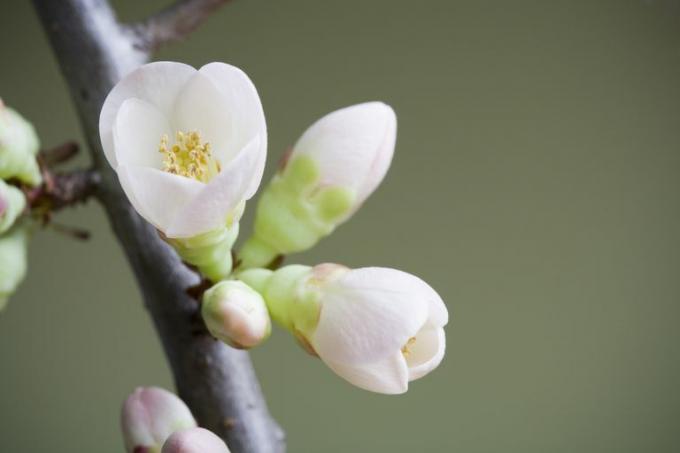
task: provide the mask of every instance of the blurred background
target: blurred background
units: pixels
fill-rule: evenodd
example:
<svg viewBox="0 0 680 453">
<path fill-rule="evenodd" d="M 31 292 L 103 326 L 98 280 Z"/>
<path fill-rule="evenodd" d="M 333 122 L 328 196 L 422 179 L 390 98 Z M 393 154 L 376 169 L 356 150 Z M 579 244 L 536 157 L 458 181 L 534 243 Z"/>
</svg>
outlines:
<svg viewBox="0 0 680 453">
<path fill-rule="evenodd" d="M 395 1 L 238 0 L 218 12 L 187 41 L 167 47 L 156 57 L 199 65 L 216 60 L 235 64 L 250 74 L 262 97 L 270 133 L 270 176 L 279 157 L 314 120 L 333 109 L 367 100 L 382 100 L 394 106 L 400 122 L 397 149 L 389 176 L 356 216 L 312 251 L 288 260 L 308 264 L 332 260 L 352 266 L 380 265 L 400 268 L 425 278 L 444 298 L 452 316 L 447 332 L 448 353 L 441 367 L 398 398 L 376 395 L 351 387 L 297 347 L 289 335 L 277 329 L 266 344 L 251 353 L 272 412 L 288 433 L 289 452 L 680 452 L 680 135 L 680 3 L 668 1 Z M 89 243 L 77 242 L 47 230 L 32 241 L 29 277 L 0 318 L 0 452 L 121 452 L 118 416 L 122 400 L 137 385 L 172 387 L 171 376 L 132 275 L 100 208 L 93 203 L 59 215 L 60 222 L 86 227 L 95 234 Z M 29 1 L 3 0 L 0 22 L 0 97 L 35 123 L 45 146 L 82 136 L 69 95 Z M 165 5 L 165 1 L 114 0 L 122 20 L 137 20 Z M 241 229 L 246 234 L 252 222 L 252 202 Z"/>
</svg>

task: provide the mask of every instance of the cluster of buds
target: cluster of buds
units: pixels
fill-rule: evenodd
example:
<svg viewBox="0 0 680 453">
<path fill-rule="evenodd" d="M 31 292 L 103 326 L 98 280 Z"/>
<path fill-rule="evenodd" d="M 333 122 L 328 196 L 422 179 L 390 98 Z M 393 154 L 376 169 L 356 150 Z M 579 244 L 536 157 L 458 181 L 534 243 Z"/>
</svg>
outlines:
<svg viewBox="0 0 680 453">
<path fill-rule="evenodd" d="M 9 298 L 15 291 L 25 276 L 27 268 L 27 259 L 28 233 L 26 224 L 21 219 L 27 204 L 25 196 L 19 185 L 34 186 L 41 182 L 41 175 L 36 158 L 39 147 L 39 142 L 33 126 L 15 111 L 8 107 L 0 99 L 0 311 L 4 308 Z"/>
<path fill-rule="evenodd" d="M 157 387 L 137 388 L 124 402 L 121 417 L 121 424 L 126 452 L 131 453 L 229 453 L 227 446 L 221 439 L 211 432 L 198 426 L 189 409 L 182 400 L 172 393 Z"/>
<path fill-rule="evenodd" d="M 197 70 L 181 63 L 159 62 L 145 65 L 123 78 L 107 97 L 100 116 L 100 133 L 103 149 L 132 205 L 142 217 L 154 225 L 185 262 L 195 267 L 213 285 L 202 297 L 201 313 L 208 331 L 216 338 L 236 348 L 253 348 L 271 335 L 271 319 L 294 335 L 302 346 L 345 380 L 363 389 L 388 394 L 405 393 L 409 382 L 424 376 L 437 367 L 444 357 L 448 312 L 441 298 L 429 285 L 413 275 L 392 269 L 372 267 L 352 270 L 337 264 L 324 264 L 312 267 L 293 265 L 274 270 L 281 256 L 308 250 L 350 218 L 381 183 L 391 163 L 396 140 L 397 122 L 393 108 L 381 102 L 370 102 L 339 109 L 317 120 L 303 133 L 261 195 L 255 210 L 254 231 L 237 254 L 232 252 L 245 206 L 260 185 L 266 156 L 267 132 L 261 101 L 250 79 L 240 69 L 221 63 L 211 63 Z M 177 137 L 171 146 L 168 137 Z"/>
</svg>

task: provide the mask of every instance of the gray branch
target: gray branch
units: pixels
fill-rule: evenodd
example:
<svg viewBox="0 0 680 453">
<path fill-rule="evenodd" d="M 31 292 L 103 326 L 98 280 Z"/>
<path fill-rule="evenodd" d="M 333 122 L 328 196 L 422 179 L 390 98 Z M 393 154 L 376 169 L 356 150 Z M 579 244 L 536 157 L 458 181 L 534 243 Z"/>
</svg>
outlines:
<svg viewBox="0 0 680 453">
<path fill-rule="evenodd" d="M 101 106 L 109 90 L 122 76 L 149 59 L 148 51 L 138 46 L 136 28 L 120 26 L 106 0 L 34 0 L 34 4 L 59 62 L 75 103 L 91 152 L 94 166 L 102 176 L 96 194 L 106 211 L 113 229 L 121 244 L 134 271 L 147 308 L 153 320 L 172 370 L 179 395 L 189 406 L 200 424 L 224 438 L 233 452 L 284 452 L 283 433 L 269 414 L 247 353 L 230 348 L 210 337 L 199 317 L 197 302 L 188 295 L 185 290 L 198 282 L 198 277 L 183 265 L 172 249 L 160 239 L 157 232 L 136 214 L 127 201 L 112 170 L 103 156 L 98 133 L 98 119 Z M 206 5 L 217 5 L 218 1 L 197 0 L 180 3 L 161 13 L 157 20 L 160 28 L 174 24 L 175 36 L 186 32 L 195 27 L 210 9 Z M 176 20 L 171 19 L 173 12 L 177 13 Z M 195 12 L 198 18 L 190 19 Z"/>
<path fill-rule="evenodd" d="M 193 31 L 217 9 L 229 0 L 178 0 L 177 2 L 147 19 L 139 25 L 132 26 L 132 30 L 138 35 L 140 47 L 154 51 L 164 44 L 182 39 Z"/>
</svg>

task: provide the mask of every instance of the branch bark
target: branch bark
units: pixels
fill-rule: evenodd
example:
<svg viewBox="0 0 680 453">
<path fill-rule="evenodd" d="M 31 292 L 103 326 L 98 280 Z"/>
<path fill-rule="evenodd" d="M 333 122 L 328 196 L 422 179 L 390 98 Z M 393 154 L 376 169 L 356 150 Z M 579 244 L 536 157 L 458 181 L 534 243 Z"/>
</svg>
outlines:
<svg viewBox="0 0 680 453">
<path fill-rule="evenodd" d="M 152 51 L 156 50 L 164 44 L 183 39 L 201 24 L 217 9 L 229 0 L 180 0 L 172 5 L 152 16 L 137 26 L 133 26 L 133 29 L 138 36 L 141 47 Z"/>
<path fill-rule="evenodd" d="M 68 84 L 88 142 L 94 166 L 101 176 L 96 195 L 105 208 L 111 224 L 135 274 L 147 308 L 153 320 L 172 370 L 179 395 L 188 405 L 200 424 L 224 438 L 233 452 L 263 453 L 284 451 L 283 433 L 269 414 L 247 352 L 230 348 L 210 337 L 199 317 L 197 303 L 185 291 L 199 281 L 198 277 L 183 265 L 172 249 L 160 239 L 156 231 L 136 214 L 129 204 L 118 183 L 116 175 L 106 162 L 100 144 L 98 130 L 99 111 L 108 92 L 121 76 L 148 60 L 149 52 L 138 45 L 137 27 L 120 26 L 106 0 L 33 0 L 35 6 Z M 157 44 L 187 33 L 197 26 L 204 17 L 222 1 L 194 0 L 181 2 L 163 12 L 153 21 L 155 29 L 175 30 L 170 33 L 154 32 Z"/>
</svg>

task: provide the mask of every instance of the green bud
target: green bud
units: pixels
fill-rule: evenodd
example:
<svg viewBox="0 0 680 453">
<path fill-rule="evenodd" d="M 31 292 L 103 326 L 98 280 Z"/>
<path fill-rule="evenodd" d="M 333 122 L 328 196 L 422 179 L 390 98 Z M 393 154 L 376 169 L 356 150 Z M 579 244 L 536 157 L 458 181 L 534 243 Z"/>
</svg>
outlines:
<svg viewBox="0 0 680 453">
<path fill-rule="evenodd" d="M 14 223 L 26 206 L 26 202 L 24 194 L 17 188 L 9 185 L 2 180 L 0 180 L 0 234 L 6 232 Z"/>
<path fill-rule="evenodd" d="M 239 224 L 237 223 L 230 227 L 226 227 L 186 239 L 168 239 L 168 241 L 175 249 L 183 260 L 192 265 L 197 267 L 200 273 L 211 281 L 216 282 L 226 278 L 231 274 L 232 266 L 232 262 L 231 249 L 238 235 L 239 229 Z"/>
<path fill-rule="evenodd" d="M 0 179 L 7 179 L 16 178 L 30 185 L 38 185 L 42 180 L 36 157 L 39 147 L 39 141 L 34 128 L 30 123 L 14 110 L 7 107 L 0 101 Z"/>
<path fill-rule="evenodd" d="M 253 237 L 248 240 L 239 254 L 245 268 L 267 266 L 277 255 L 304 251 L 315 245 L 319 240 L 328 235 L 351 213 L 355 206 L 355 194 L 353 190 L 338 186 L 321 186 L 320 181 L 321 176 L 318 165 L 311 157 L 304 155 L 293 157 L 281 174 L 277 174 L 266 189 L 258 202 Z"/>
<path fill-rule="evenodd" d="M 0 237 L 0 311 L 4 308 L 10 296 L 14 293 L 26 274 L 27 268 L 27 255 L 28 233 L 24 227 L 17 226 Z"/>
<path fill-rule="evenodd" d="M 218 283 L 205 292 L 201 306 L 202 316 L 210 333 L 218 339 L 232 346 L 243 349 L 253 347 L 264 341 L 269 335 L 271 331 L 271 323 L 264 300 L 260 294 L 241 281 L 227 280 Z"/>
</svg>

